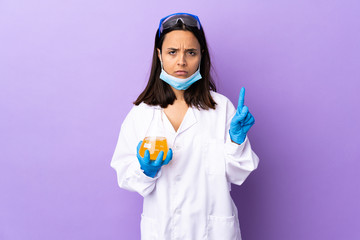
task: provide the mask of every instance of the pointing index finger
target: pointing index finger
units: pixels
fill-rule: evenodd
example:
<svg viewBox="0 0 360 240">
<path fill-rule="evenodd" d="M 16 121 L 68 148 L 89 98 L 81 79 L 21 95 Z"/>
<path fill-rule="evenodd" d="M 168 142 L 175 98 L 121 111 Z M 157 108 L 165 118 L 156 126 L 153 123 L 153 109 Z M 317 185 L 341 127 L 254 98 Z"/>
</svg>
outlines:
<svg viewBox="0 0 360 240">
<path fill-rule="evenodd" d="M 240 93 L 238 103 L 238 108 L 237 108 L 240 112 L 242 108 L 243 108 L 244 104 L 245 93 L 245 89 L 243 86 L 240 91 Z"/>
</svg>

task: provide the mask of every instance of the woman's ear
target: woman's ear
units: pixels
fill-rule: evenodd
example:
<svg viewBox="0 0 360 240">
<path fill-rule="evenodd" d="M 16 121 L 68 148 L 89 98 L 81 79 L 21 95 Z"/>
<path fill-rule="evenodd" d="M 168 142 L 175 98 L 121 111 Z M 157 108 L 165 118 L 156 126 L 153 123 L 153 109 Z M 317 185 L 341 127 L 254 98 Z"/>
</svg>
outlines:
<svg viewBox="0 0 360 240">
<path fill-rule="evenodd" d="M 161 51 L 158 47 L 157 49 L 157 53 L 159 54 L 157 54 L 160 61 L 161 61 Z"/>
</svg>

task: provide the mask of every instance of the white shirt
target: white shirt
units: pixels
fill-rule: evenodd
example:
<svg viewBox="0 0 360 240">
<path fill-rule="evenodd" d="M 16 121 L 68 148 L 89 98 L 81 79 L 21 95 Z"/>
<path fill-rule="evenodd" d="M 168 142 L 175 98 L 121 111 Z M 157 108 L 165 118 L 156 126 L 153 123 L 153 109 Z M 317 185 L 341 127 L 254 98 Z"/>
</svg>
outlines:
<svg viewBox="0 0 360 240">
<path fill-rule="evenodd" d="M 236 111 L 232 103 L 224 96 L 218 93 L 210 92 L 217 105 L 216 109 L 205 110 L 189 107 L 177 132 L 174 129 L 164 113 L 162 113 L 165 129 L 165 133 L 169 147 L 173 149 L 173 157 L 169 164 L 162 167 L 158 174 L 153 178 L 146 176 L 141 169 L 136 154 L 136 149 L 139 142 L 144 139 L 154 113 L 160 107 L 150 106 L 143 103 L 133 107 L 123 122 L 118 141 L 111 163 L 117 174 L 118 183 L 120 187 L 131 191 L 136 191 L 144 197 L 143 210 L 141 221 L 141 239 L 145 240 L 150 239 L 172 240 L 177 239 L 196 240 L 200 239 L 219 240 L 241 240 L 237 209 L 231 197 L 230 192 L 231 183 L 241 185 L 252 171 L 258 167 L 259 158 L 252 150 L 248 137 L 241 145 L 231 142 L 229 134 L 230 122 Z"/>
</svg>

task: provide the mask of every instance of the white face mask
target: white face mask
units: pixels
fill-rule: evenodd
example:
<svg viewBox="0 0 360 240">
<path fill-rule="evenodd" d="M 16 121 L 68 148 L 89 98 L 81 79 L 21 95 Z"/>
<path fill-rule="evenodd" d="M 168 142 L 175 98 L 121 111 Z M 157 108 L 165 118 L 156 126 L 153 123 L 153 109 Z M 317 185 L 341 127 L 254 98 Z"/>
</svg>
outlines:
<svg viewBox="0 0 360 240">
<path fill-rule="evenodd" d="M 183 79 L 172 76 L 165 72 L 164 68 L 163 67 L 162 61 L 160 58 L 161 64 L 161 69 L 160 79 L 161 79 L 173 87 L 178 90 L 185 90 L 189 88 L 193 83 L 201 79 L 202 77 L 200 73 L 200 63 L 197 71 L 189 77 L 185 79 Z"/>
</svg>

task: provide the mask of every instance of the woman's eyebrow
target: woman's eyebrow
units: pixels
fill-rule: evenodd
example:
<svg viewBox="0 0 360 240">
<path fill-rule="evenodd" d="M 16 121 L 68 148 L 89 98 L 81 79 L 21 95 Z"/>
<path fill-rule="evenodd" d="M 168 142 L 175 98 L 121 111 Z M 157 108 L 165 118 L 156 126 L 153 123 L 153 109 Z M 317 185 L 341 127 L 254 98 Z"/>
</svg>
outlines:
<svg viewBox="0 0 360 240">
<path fill-rule="evenodd" d="M 198 49 L 194 48 L 188 48 L 190 49 L 185 49 L 185 51 L 198 51 Z M 176 48 L 166 48 L 169 50 L 176 50 L 176 51 L 180 49 Z"/>
</svg>

